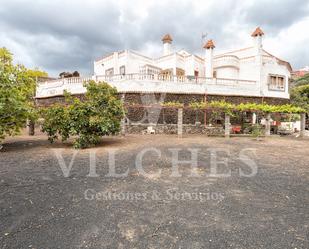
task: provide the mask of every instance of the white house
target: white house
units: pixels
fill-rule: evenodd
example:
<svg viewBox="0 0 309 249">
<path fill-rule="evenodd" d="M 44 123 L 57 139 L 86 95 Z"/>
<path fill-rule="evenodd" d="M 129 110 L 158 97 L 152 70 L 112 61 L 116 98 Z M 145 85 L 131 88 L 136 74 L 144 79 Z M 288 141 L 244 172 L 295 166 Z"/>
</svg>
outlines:
<svg viewBox="0 0 309 249">
<path fill-rule="evenodd" d="M 151 58 L 131 50 L 125 50 L 109 54 L 99 59 L 94 62 L 94 74 L 91 78 L 98 81 L 105 81 L 116 87 L 120 93 L 139 92 L 152 92 L 204 94 L 231 96 L 263 97 L 289 99 L 288 83 L 292 69 L 289 63 L 276 57 L 263 49 L 263 42 L 264 32 L 258 27 L 252 34 L 252 44 L 248 47 L 225 53 L 220 53 L 216 51 L 214 41 L 210 40 L 204 45 L 205 55 L 202 57 L 189 53 L 185 50 L 173 51 L 172 46 L 173 38 L 168 34 L 162 38 L 163 46 L 163 51 L 162 55 L 156 58 Z M 43 98 L 62 95 L 63 90 L 67 90 L 74 94 L 81 94 L 86 91 L 82 84 L 84 79 L 80 78 L 66 78 L 40 84 L 37 90 L 37 98 Z"/>
</svg>

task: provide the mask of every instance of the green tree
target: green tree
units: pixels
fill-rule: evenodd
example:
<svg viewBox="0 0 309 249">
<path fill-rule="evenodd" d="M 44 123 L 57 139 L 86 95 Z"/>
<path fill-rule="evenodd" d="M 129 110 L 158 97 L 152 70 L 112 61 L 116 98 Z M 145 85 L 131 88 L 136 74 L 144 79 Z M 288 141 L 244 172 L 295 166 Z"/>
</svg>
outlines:
<svg viewBox="0 0 309 249">
<path fill-rule="evenodd" d="M 298 87 L 296 86 L 308 85 L 309 83 L 309 73 L 305 75 L 304 76 L 299 78 L 295 80 L 295 86 Z"/>
<path fill-rule="evenodd" d="M 293 104 L 303 108 L 304 109 L 309 113 L 309 84 L 304 85 L 298 86 L 292 89 L 291 94 L 291 101 Z"/>
<path fill-rule="evenodd" d="M 36 68 L 34 69 L 28 69 L 27 74 L 30 77 L 36 80 L 40 78 L 44 78 L 48 77 L 48 73 L 39 69 L 40 68 Z"/>
<path fill-rule="evenodd" d="M 34 120 L 36 116 L 36 109 L 34 103 L 34 97 L 36 82 L 33 76 L 33 72 L 38 73 L 38 70 L 30 71 L 22 65 L 13 65 L 13 54 L 5 48 L 0 48 L 0 143 L 7 135 L 11 136 L 19 133 L 20 129 L 25 125 L 27 119 Z"/>
<path fill-rule="evenodd" d="M 37 68 L 33 69 L 28 69 L 26 72 L 26 77 L 27 77 L 31 80 L 31 84 L 29 84 L 27 97 L 29 101 L 29 107 L 30 105 L 31 109 L 29 109 L 31 115 L 29 115 L 28 123 L 29 129 L 29 135 L 34 135 L 35 126 L 35 122 L 38 117 L 38 113 L 35 104 L 35 96 L 36 84 L 40 78 L 44 78 L 48 77 L 48 76 L 47 72 L 42 71 Z"/>
<path fill-rule="evenodd" d="M 47 133 L 50 141 L 52 142 L 60 136 L 63 142 L 72 136 L 77 136 L 73 145 L 76 148 L 85 148 L 97 144 L 102 136 L 117 134 L 120 130 L 120 122 L 124 115 L 124 110 L 122 102 L 117 97 L 117 90 L 106 83 L 102 82 L 97 83 L 93 81 L 86 82 L 87 91 L 83 100 L 81 100 L 66 93 L 66 100 L 64 105 L 56 104 L 50 107 L 43 109 L 42 113 L 44 118 L 43 131 Z"/>
</svg>

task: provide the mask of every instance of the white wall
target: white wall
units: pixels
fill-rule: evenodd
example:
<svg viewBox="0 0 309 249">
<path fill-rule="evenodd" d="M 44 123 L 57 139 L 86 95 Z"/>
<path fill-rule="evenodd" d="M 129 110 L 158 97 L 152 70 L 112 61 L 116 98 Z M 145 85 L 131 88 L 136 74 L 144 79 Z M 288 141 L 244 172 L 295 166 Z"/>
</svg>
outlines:
<svg viewBox="0 0 309 249">
<path fill-rule="evenodd" d="M 217 78 L 222 78 L 233 79 L 237 79 L 239 78 L 238 74 L 239 70 L 237 68 L 233 67 L 223 67 L 221 68 L 216 68 L 215 70 L 217 74 Z"/>
<path fill-rule="evenodd" d="M 205 93 L 212 94 L 254 96 L 259 96 L 259 92 L 256 83 L 252 82 L 238 82 L 231 80 L 225 80 L 209 79 L 202 83 L 196 83 L 193 79 L 193 82 L 181 82 L 150 80 L 131 79 L 125 80 L 119 78 L 116 80 L 105 80 L 111 85 L 117 88 L 118 91 L 122 93 L 131 92 L 148 92 L 152 93 L 156 92 L 177 93 L 188 94 L 193 93 L 201 94 Z M 69 78 L 67 79 L 60 79 L 50 83 L 46 82 L 38 85 L 37 90 L 36 97 L 40 98 L 63 95 L 63 91 L 66 90 L 73 94 L 81 94 L 87 92 L 83 84 L 83 79 L 73 78 Z"/>
<path fill-rule="evenodd" d="M 215 56 L 214 60 L 231 55 L 236 56 L 239 61 L 239 65 L 233 65 L 231 60 L 231 66 L 225 65 L 213 68 L 217 74 L 217 78 L 221 78 L 247 80 L 257 81 L 254 92 L 255 91 L 261 96 L 276 97 L 289 98 L 288 87 L 288 82 L 290 74 L 286 66 L 278 64 L 276 58 L 271 56 L 262 50 L 257 51 L 254 47 L 251 47 Z M 94 69 L 95 75 L 105 75 L 105 69 L 114 68 L 114 74 L 119 74 L 119 68 L 124 65 L 126 68 L 126 74 L 137 74 L 140 72 L 140 68 L 146 64 L 152 65 L 164 69 L 172 69 L 174 74 L 176 74 L 176 68 L 182 68 L 187 76 L 193 76 L 195 70 L 200 72 L 199 73 L 200 78 L 205 76 L 205 64 L 204 60 L 196 56 L 184 53 L 182 54 L 175 53 L 155 59 L 150 58 L 133 51 L 126 50 L 121 52 L 117 52 L 109 55 L 98 61 L 94 62 Z M 286 81 L 285 91 L 276 91 L 268 89 L 268 78 L 269 74 L 275 74 L 284 76 Z M 211 89 L 220 93 L 227 92 L 223 85 Z"/>
<path fill-rule="evenodd" d="M 256 61 L 256 57 L 252 56 L 252 57 L 244 59 L 241 59 L 240 62 L 239 67 L 240 65 L 239 72 L 239 79 L 243 79 L 254 80 L 259 81 L 260 77 L 260 72 L 259 70 L 260 66 Z"/>
<path fill-rule="evenodd" d="M 125 67 L 126 74 L 139 73 L 139 71 L 140 67 L 146 64 L 150 64 L 150 65 L 154 64 L 154 60 L 145 56 L 139 54 L 133 51 L 125 50 L 120 52 L 116 52 L 102 59 L 95 62 L 94 63 L 94 74 L 97 75 L 105 75 L 105 71 L 111 68 L 114 68 L 114 74 L 116 75 L 120 73 L 118 69 L 122 66 L 126 66 Z"/>
<path fill-rule="evenodd" d="M 268 60 L 269 60 L 263 62 L 263 64 L 261 76 L 261 82 L 264 96 L 277 97 L 284 97 L 289 98 L 289 86 L 288 84 L 290 76 L 290 73 L 286 66 L 282 65 L 279 65 L 275 59 Z M 276 90 L 269 90 L 268 85 L 269 74 L 274 74 L 284 76 L 285 80 L 285 89 L 284 91 Z"/>
<path fill-rule="evenodd" d="M 176 58 L 175 53 L 168 55 L 160 58 L 155 61 L 157 67 L 159 67 L 163 69 L 173 69 L 173 73 L 175 74 L 176 62 Z"/>
</svg>

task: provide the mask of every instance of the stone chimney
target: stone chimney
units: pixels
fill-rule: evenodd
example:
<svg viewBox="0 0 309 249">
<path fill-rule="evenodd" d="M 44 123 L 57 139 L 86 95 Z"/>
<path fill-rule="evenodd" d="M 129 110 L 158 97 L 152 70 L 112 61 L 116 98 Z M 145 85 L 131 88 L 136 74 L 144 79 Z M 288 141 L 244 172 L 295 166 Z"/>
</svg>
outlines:
<svg viewBox="0 0 309 249">
<path fill-rule="evenodd" d="M 204 46 L 203 47 L 205 50 L 205 76 L 208 78 L 213 78 L 213 50 L 215 47 L 213 40 L 208 40 Z"/>
<path fill-rule="evenodd" d="M 262 38 L 264 34 L 264 33 L 261 29 L 260 27 L 257 27 L 253 33 L 251 35 L 253 38 L 253 45 L 256 51 L 256 54 L 260 54 L 263 46 L 262 42 Z"/>
<path fill-rule="evenodd" d="M 168 55 L 172 53 L 172 49 L 171 47 L 172 41 L 173 41 L 171 36 L 169 35 L 171 34 L 167 34 L 162 38 L 163 46 L 163 56 Z"/>
<path fill-rule="evenodd" d="M 253 38 L 253 45 L 255 52 L 255 58 L 257 70 L 256 71 L 257 75 L 256 76 L 256 80 L 259 82 L 260 86 L 260 93 L 263 97 L 264 95 L 264 90 L 266 87 L 265 82 L 262 81 L 262 67 L 263 63 L 262 52 L 262 46 L 263 46 L 262 42 L 262 38 L 264 34 L 260 27 L 257 27 L 253 33 L 251 35 Z"/>
</svg>

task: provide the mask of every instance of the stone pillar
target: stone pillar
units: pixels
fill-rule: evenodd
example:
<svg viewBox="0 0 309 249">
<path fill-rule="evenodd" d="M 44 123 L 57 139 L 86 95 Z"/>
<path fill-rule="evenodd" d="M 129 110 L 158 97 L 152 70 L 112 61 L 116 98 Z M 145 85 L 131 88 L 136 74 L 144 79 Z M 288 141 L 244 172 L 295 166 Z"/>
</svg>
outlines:
<svg viewBox="0 0 309 249">
<path fill-rule="evenodd" d="M 34 136 L 35 134 L 35 123 L 33 121 L 29 120 L 27 122 L 28 135 L 30 136 Z"/>
<path fill-rule="evenodd" d="M 230 115 L 226 114 L 225 115 L 225 137 L 228 138 L 230 137 Z"/>
<path fill-rule="evenodd" d="M 300 137 L 304 137 L 305 135 L 305 130 L 306 118 L 306 114 L 304 113 L 301 114 L 300 127 Z"/>
<path fill-rule="evenodd" d="M 270 136 L 270 127 L 271 129 L 270 121 L 271 117 L 270 113 L 267 113 L 266 117 L 265 130 L 265 136 Z"/>
<path fill-rule="evenodd" d="M 257 118 L 257 117 L 256 113 L 252 113 L 252 124 L 256 124 Z"/>
<path fill-rule="evenodd" d="M 178 114 L 177 133 L 179 138 L 181 138 L 183 133 L 183 109 L 181 108 L 178 109 Z"/>
<path fill-rule="evenodd" d="M 121 123 L 121 135 L 124 136 L 125 136 L 126 130 L 126 118 L 124 118 L 126 117 L 122 118 Z"/>
<path fill-rule="evenodd" d="M 126 116 L 124 116 L 121 120 L 121 124 L 120 122 L 121 128 L 121 132 L 120 132 L 122 136 L 124 136 L 126 132 L 126 126 L 125 128 L 126 122 Z M 124 106 L 125 103 L 125 94 L 122 94 L 121 97 L 121 101 Z"/>
</svg>

